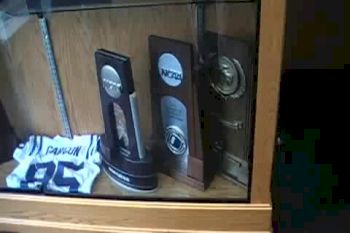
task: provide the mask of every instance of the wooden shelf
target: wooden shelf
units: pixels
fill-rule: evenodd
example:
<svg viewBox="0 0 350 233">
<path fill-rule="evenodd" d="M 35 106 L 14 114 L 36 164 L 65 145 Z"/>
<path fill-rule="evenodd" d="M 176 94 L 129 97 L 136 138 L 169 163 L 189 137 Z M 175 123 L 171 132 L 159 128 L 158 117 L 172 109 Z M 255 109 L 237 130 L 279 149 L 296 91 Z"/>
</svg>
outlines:
<svg viewBox="0 0 350 233">
<path fill-rule="evenodd" d="M 98 176 L 93 188 L 93 195 L 102 196 L 125 197 L 133 197 L 170 198 L 176 198 L 182 199 L 182 198 L 205 199 L 238 199 L 242 200 L 247 198 L 247 190 L 234 184 L 228 180 L 219 175 L 215 177 L 213 181 L 207 190 L 203 192 L 193 188 L 185 184 L 181 183 L 170 177 L 163 174 L 159 173 L 158 177 L 159 181 L 159 186 L 154 192 L 134 192 L 121 187 L 117 184 L 110 180 L 103 170 L 100 175 Z M 0 187 L 6 187 L 6 177 L 16 166 L 17 162 L 12 160 L 0 165 Z"/>
</svg>

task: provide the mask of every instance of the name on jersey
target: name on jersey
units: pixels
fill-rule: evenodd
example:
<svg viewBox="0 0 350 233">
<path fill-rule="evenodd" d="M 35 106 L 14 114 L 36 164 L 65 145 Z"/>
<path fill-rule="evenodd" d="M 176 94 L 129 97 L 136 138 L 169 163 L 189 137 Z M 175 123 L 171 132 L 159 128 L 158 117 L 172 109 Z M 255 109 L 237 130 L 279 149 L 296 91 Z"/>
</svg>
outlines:
<svg viewBox="0 0 350 233">
<path fill-rule="evenodd" d="M 78 156 L 80 151 L 81 151 L 82 147 L 83 146 L 69 147 L 57 147 L 49 146 L 47 149 L 46 154 L 63 155 L 67 155 Z"/>
</svg>

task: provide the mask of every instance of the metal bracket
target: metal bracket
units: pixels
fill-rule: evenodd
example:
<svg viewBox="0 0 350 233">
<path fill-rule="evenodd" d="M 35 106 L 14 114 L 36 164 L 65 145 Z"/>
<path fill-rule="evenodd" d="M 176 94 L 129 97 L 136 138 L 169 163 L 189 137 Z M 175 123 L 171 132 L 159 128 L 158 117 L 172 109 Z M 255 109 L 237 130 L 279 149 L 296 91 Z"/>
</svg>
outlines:
<svg viewBox="0 0 350 233">
<path fill-rule="evenodd" d="M 235 120 L 229 121 L 224 119 L 217 113 L 211 112 L 210 114 L 215 117 L 216 117 L 218 121 L 219 121 L 221 125 L 225 127 L 236 131 L 239 130 L 243 129 L 244 125 L 243 121 Z"/>
<path fill-rule="evenodd" d="M 233 121 L 228 121 L 223 119 L 219 119 L 220 122 L 224 127 L 229 128 L 233 130 L 239 130 L 243 128 L 243 123 L 244 122 L 235 120 Z"/>
<path fill-rule="evenodd" d="M 55 98 L 58 105 L 61 120 L 63 125 L 64 135 L 66 137 L 72 138 L 72 133 L 65 103 L 61 84 L 59 76 L 56 62 L 55 58 L 52 44 L 50 36 L 49 31 L 47 20 L 45 17 L 39 17 L 39 22 L 42 40 L 46 56 L 48 61 L 51 79 L 53 83 L 55 92 Z"/>
</svg>

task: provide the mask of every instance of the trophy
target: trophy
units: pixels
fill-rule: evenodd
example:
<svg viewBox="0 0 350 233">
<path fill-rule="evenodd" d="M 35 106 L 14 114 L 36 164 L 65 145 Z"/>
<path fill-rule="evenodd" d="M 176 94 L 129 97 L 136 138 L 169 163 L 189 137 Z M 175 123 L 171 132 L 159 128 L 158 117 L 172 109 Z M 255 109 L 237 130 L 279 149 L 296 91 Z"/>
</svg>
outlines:
<svg viewBox="0 0 350 233">
<path fill-rule="evenodd" d="M 252 123 L 254 94 L 254 76 L 252 47 L 247 42 L 215 33 L 207 31 L 204 36 L 205 40 L 205 71 L 204 76 L 206 76 L 201 83 L 201 91 L 200 96 L 206 101 L 201 104 L 202 111 L 206 112 L 210 121 L 207 125 L 215 125 L 215 127 L 209 127 L 207 134 L 211 135 L 209 141 L 213 148 L 221 149 L 222 163 L 222 171 L 223 175 L 238 184 L 247 187 L 249 179 L 249 169 L 250 151 L 252 140 Z"/>
<path fill-rule="evenodd" d="M 153 154 L 156 155 L 161 169 L 165 173 L 183 182 L 201 190 L 205 190 L 213 177 L 215 171 L 218 164 L 215 158 L 203 153 L 199 106 L 197 97 L 196 72 L 193 71 L 194 62 L 193 57 L 192 45 L 187 43 L 171 39 L 155 36 L 149 36 L 149 46 L 151 61 L 151 88 L 153 120 Z"/>
<path fill-rule="evenodd" d="M 157 188 L 157 179 L 153 164 L 152 157 L 146 153 L 141 132 L 140 131 L 138 106 L 137 105 L 137 99 L 134 87 L 130 61 L 128 57 L 101 49 L 96 51 L 95 55 L 101 102 L 105 130 L 105 134 L 101 137 L 100 148 L 102 155 L 102 165 L 107 175 L 114 181 L 121 185 L 130 189 L 141 191 L 148 191 Z"/>
</svg>

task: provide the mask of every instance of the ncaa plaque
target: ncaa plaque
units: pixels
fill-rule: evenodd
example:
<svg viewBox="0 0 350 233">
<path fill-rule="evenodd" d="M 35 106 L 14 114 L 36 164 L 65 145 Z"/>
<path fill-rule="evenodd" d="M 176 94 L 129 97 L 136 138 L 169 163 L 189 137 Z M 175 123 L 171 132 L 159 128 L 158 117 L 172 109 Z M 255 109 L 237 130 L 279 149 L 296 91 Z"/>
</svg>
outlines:
<svg viewBox="0 0 350 233">
<path fill-rule="evenodd" d="M 206 189 L 212 177 L 212 168 L 214 164 L 210 165 L 207 160 L 203 152 L 197 97 L 197 93 L 195 81 L 196 74 L 193 70 L 194 64 L 192 45 L 181 41 L 155 36 L 149 36 L 149 45 L 151 61 L 151 86 L 153 122 L 153 153 L 157 158 L 161 170 L 165 173 L 185 183 L 202 190 Z"/>
</svg>

